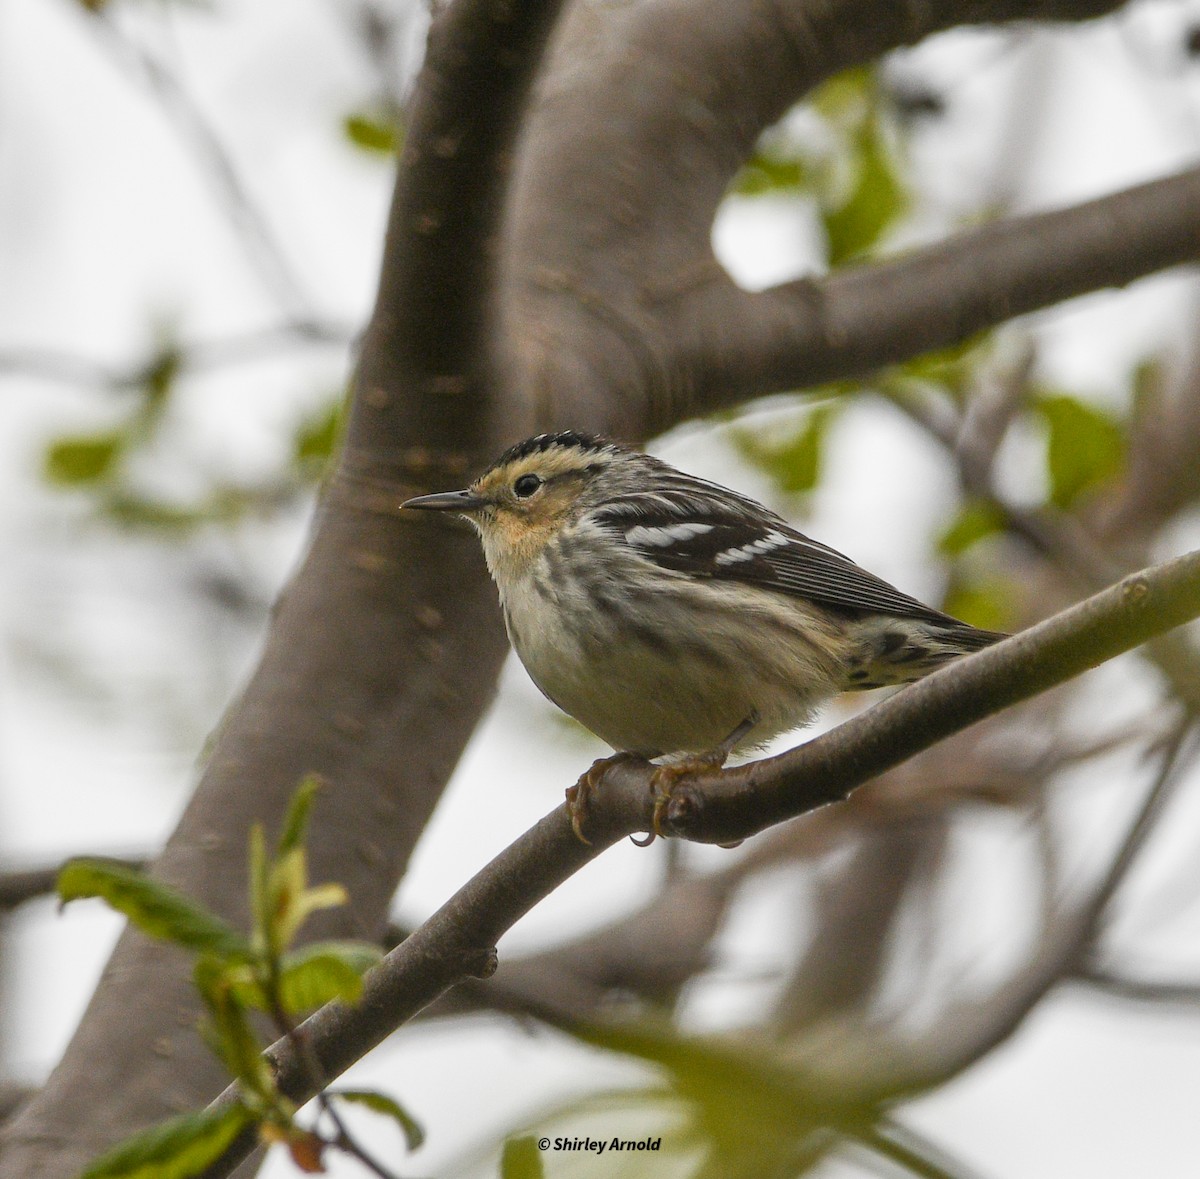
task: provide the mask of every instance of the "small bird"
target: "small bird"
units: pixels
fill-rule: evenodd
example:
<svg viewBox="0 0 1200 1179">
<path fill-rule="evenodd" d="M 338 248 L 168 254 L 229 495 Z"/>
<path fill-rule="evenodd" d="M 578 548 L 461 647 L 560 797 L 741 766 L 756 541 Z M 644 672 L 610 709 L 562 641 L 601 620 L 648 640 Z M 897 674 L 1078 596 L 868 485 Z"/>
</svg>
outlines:
<svg viewBox="0 0 1200 1179">
<path fill-rule="evenodd" d="M 960 655 L 983 648 L 1007 636 L 975 628 L 906 595 L 835 550 L 809 538 L 758 502 L 609 439 L 568 431 L 536 435 L 510 448 L 465 490 L 416 497 L 401 507 L 460 513 L 477 529 L 499 595 L 511 643 L 535 684 L 552 701 L 619 752 L 650 758 L 683 755 L 683 767 L 721 765 L 735 748 L 753 748 L 810 720 L 817 706 L 838 693 L 913 682 Z M 578 835 L 587 792 L 605 762 L 596 763 L 573 797 L 573 820 Z"/>
</svg>

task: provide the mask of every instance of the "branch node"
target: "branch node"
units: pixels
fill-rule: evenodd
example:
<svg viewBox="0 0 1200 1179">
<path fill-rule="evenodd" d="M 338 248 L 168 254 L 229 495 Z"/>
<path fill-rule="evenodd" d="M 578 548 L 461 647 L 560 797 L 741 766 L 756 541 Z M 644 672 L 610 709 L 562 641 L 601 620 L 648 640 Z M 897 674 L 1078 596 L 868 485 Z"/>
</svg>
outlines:
<svg viewBox="0 0 1200 1179">
<path fill-rule="evenodd" d="M 1139 573 L 1126 578 L 1122 585 L 1123 596 L 1127 604 L 1131 606 L 1138 606 L 1147 598 L 1150 592 L 1150 588 L 1145 575 Z"/>
<path fill-rule="evenodd" d="M 494 945 L 483 949 L 473 949 L 465 952 L 463 968 L 466 976 L 477 979 L 486 980 L 494 975 L 499 965 L 498 950 Z"/>
</svg>

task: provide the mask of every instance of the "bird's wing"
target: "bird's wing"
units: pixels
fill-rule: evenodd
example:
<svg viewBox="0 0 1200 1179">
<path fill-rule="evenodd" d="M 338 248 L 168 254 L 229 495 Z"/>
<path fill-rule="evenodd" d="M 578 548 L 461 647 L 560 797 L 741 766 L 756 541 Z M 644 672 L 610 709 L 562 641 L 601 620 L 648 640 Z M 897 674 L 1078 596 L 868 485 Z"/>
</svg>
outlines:
<svg viewBox="0 0 1200 1179">
<path fill-rule="evenodd" d="M 703 481 L 687 479 L 679 485 L 618 497 L 596 513 L 594 519 L 646 559 L 659 566 L 699 578 L 739 582 L 810 600 L 838 611 L 894 614 L 949 625 L 963 624 L 905 594 L 835 550 L 807 537 L 761 506 L 719 488 L 714 495 Z"/>
</svg>

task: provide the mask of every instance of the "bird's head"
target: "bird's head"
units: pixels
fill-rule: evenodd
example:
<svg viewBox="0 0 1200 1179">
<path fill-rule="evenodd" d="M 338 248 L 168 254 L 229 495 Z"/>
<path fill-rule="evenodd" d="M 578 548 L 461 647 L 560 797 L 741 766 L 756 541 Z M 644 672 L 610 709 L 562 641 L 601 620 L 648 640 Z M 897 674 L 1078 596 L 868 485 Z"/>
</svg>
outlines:
<svg viewBox="0 0 1200 1179">
<path fill-rule="evenodd" d="M 569 431 L 534 436 L 508 449 L 480 477 L 464 490 L 426 495 L 405 501 L 400 507 L 457 513 L 467 518 L 480 533 L 489 567 L 497 578 L 522 572 L 561 530 L 579 518 L 593 500 L 595 488 L 616 465 L 636 454 L 606 439 Z"/>
</svg>

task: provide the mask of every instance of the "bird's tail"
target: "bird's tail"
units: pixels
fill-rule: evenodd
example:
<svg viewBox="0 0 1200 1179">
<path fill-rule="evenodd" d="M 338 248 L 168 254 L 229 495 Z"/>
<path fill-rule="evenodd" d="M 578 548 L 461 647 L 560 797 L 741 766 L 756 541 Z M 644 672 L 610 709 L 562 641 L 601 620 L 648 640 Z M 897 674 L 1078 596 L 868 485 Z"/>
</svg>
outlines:
<svg viewBox="0 0 1200 1179">
<path fill-rule="evenodd" d="M 947 617 L 946 621 L 876 615 L 862 619 L 855 626 L 853 652 L 844 673 L 843 691 L 862 690 L 914 682 L 956 658 L 982 649 L 1008 637 L 1006 633 L 980 629 Z"/>
</svg>

